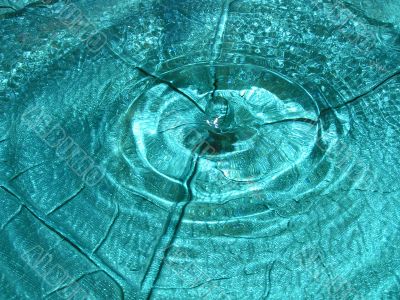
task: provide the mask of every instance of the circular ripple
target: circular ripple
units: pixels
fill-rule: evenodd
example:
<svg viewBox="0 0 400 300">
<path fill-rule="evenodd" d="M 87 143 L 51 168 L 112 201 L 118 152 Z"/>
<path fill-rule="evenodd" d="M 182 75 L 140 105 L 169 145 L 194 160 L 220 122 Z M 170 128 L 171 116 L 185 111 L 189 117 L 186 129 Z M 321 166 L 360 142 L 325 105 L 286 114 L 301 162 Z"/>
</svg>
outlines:
<svg viewBox="0 0 400 300">
<path fill-rule="evenodd" d="M 182 201 L 187 191 L 184 186 L 190 176 L 194 177 L 189 188 L 197 203 L 221 203 L 239 198 L 254 199 L 249 201 L 264 201 L 258 208 L 273 207 L 280 210 L 298 210 L 298 199 L 309 193 L 315 193 L 325 186 L 334 166 L 336 134 L 347 131 L 341 126 L 344 116 L 336 112 L 328 112 L 321 115 L 322 99 L 318 94 L 310 94 L 306 89 L 289 78 L 260 66 L 247 64 L 222 64 L 214 66 L 203 63 L 188 65 L 161 73 L 157 77 L 149 76 L 129 84 L 120 94 L 122 101 L 131 103 L 127 112 L 123 115 L 124 131 L 119 137 L 125 169 L 130 169 L 131 179 L 146 178 L 155 183 L 150 188 L 148 183 L 143 183 L 144 189 L 168 202 Z M 139 187 L 125 177 L 116 179 L 121 184 Z M 161 187 L 159 191 L 153 193 L 154 185 Z"/>
<path fill-rule="evenodd" d="M 196 93 L 196 82 L 202 74 L 210 74 L 211 67 L 207 65 L 192 65 L 188 67 L 162 74 L 162 78 L 172 78 L 175 83 L 186 81 L 184 86 L 178 86 L 181 91 L 190 90 L 187 96 L 178 92 L 163 82 L 154 82 L 135 100 L 130 113 L 132 120 L 131 127 L 132 133 L 142 159 L 149 163 L 152 168 L 171 178 L 182 179 L 193 154 L 199 154 L 207 160 L 228 179 L 234 181 L 255 181 L 281 173 L 297 164 L 311 153 L 316 142 L 318 106 L 307 92 L 298 85 L 277 74 L 255 66 L 216 66 L 218 77 L 218 88 L 212 97 L 213 89 L 203 90 L 201 94 Z M 167 161 L 165 157 L 173 157 L 173 161 Z"/>
</svg>

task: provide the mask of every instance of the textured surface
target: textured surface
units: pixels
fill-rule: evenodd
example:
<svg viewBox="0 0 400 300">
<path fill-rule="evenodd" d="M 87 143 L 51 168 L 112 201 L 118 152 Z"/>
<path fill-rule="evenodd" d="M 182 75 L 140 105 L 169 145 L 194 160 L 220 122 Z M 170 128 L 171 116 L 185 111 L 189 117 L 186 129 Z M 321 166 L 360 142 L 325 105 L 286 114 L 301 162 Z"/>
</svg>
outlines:
<svg viewBox="0 0 400 300">
<path fill-rule="evenodd" d="M 399 141 L 400 119 L 400 1 L 305 1 L 289 0 L 183 1 L 88 0 L 84 1 L 0 1 L 0 263 L 0 299 L 376 299 L 400 299 L 400 192 Z"/>
</svg>

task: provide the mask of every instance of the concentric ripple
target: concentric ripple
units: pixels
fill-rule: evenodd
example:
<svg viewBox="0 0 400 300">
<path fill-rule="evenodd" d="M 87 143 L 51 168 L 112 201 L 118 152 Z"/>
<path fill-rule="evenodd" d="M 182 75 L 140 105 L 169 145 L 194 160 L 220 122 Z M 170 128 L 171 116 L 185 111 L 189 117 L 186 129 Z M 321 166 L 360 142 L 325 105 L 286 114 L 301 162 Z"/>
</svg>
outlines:
<svg viewBox="0 0 400 300">
<path fill-rule="evenodd" d="M 213 201 L 217 203 L 232 197 L 266 197 L 270 194 L 275 196 L 266 199 L 268 206 L 288 210 L 294 199 L 310 192 L 317 192 L 316 186 L 324 187 L 333 171 L 332 157 L 326 157 L 328 148 L 334 147 L 335 135 L 345 133 L 347 129 L 341 125 L 340 118 L 346 119 L 346 114 L 330 110 L 315 86 L 314 94 L 289 78 L 260 66 L 249 64 L 221 64 L 214 66 L 207 64 L 194 64 L 163 72 L 158 77 L 141 70 L 143 80 L 129 83 L 119 96 L 132 104 L 123 116 L 126 131 L 121 137 L 125 163 L 131 166 L 133 173 L 138 171 L 138 164 L 158 178 L 163 187 L 169 186 L 166 190 L 180 189 L 185 194 L 183 184 L 192 173 L 194 157 L 199 157 L 193 182 L 190 188 L 198 201 Z M 168 202 L 180 201 L 181 196 L 161 197 Z M 215 74 L 218 81 L 213 81 L 211 74 Z"/>
<path fill-rule="evenodd" d="M 147 299 L 397 299 L 400 294 L 399 276 L 400 168 L 399 119 L 400 72 L 399 1 L 331 1 L 270 0 L 177 1 L 62 1 L 4 0 L 0 10 L 2 39 L 0 55 L 0 216 L 0 298 L 13 298 Z M 104 45 L 97 49 L 88 44 L 90 34 L 103 37 Z M 90 176 L 90 170 L 99 170 L 100 177 Z"/>
</svg>

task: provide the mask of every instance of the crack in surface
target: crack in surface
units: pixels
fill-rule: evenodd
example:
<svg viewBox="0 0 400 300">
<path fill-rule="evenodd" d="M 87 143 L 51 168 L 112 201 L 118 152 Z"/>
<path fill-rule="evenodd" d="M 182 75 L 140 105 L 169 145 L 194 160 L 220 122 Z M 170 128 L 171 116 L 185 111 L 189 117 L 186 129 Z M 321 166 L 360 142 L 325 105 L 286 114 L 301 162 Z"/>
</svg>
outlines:
<svg viewBox="0 0 400 300">
<path fill-rule="evenodd" d="M 26 13 L 27 13 L 30 8 L 34 9 L 35 8 L 45 8 L 56 3 L 60 1 L 61 0 L 52 0 L 52 1 L 48 3 L 44 3 L 44 1 L 38 1 L 30 3 L 22 7 L 18 8 L 14 7 L 10 5 L 2 5 L 1 4 L 0 9 L 9 9 L 13 10 L 13 12 L 3 13 L 5 14 L 0 14 L 0 20 L 2 19 L 6 19 L 18 17 L 22 16 Z M 32 13 L 31 13 L 33 15 L 37 15 Z"/>
<path fill-rule="evenodd" d="M 10 217 L 5 223 L 5 224 L 0 227 L 0 231 L 3 231 L 8 224 L 12 222 L 12 220 L 16 218 L 22 210 L 22 206 L 20 205 L 19 207 Z"/>
<path fill-rule="evenodd" d="M 356 96 L 349 100 L 343 103 L 333 107 L 329 107 L 324 109 L 320 111 L 320 113 L 318 117 L 320 117 L 327 112 L 331 111 L 332 110 L 336 110 L 353 103 L 362 98 L 374 92 L 383 85 L 400 74 L 400 70 L 399 70 L 377 83 L 371 87 L 365 92 L 357 96 Z"/>
<path fill-rule="evenodd" d="M 212 43 L 211 58 L 210 64 L 211 68 L 211 77 L 213 81 L 212 86 L 213 84 L 213 89 L 211 95 L 211 100 L 213 100 L 218 89 L 218 81 L 217 74 L 215 66 L 215 62 L 221 54 L 223 41 L 223 37 L 225 32 L 226 26 L 228 19 L 229 11 L 232 0 L 225 0 L 221 13 L 214 38 L 213 45 Z"/>
<path fill-rule="evenodd" d="M 85 186 L 82 186 L 77 192 L 68 198 L 60 204 L 51 209 L 50 211 L 45 214 L 48 215 L 52 214 L 56 211 L 60 209 L 66 205 L 68 203 L 78 196 L 85 188 Z"/>
<path fill-rule="evenodd" d="M 45 165 L 44 164 L 44 162 L 37 164 L 29 167 L 22 171 L 21 171 L 12 177 L 8 180 L 9 183 L 13 181 L 18 178 L 18 177 L 31 170 L 39 166 Z"/>
<path fill-rule="evenodd" d="M 230 276 L 226 276 L 215 278 L 210 278 L 206 280 L 205 281 L 194 285 L 182 287 L 177 287 L 161 286 L 157 286 L 153 287 L 156 289 L 167 290 L 183 290 L 194 289 L 200 287 L 209 283 L 218 281 L 227 280 L 240 277 L 243 276 L 243 274 L 237 274 Z M 244 272 L 244 276 L 252 276 L 256 275 L 260 273 L 259 271 L 248 273 L 245 270 Z"/>
<path fill-rule="evenodd" d="M 113 217 L 103 237 L 99 240 L 98 244 L 97 244 L 92 252 L 93 253 L 95 253 L 102 245 L 106 240 L 110 233 L 112 228 L 114 225 L 119 215 L 119 206 L 117 203 L 116 206 L 113 216 Z"/>
<path fill-rule="evenodd" d="M 160 275 L 166 259 L 172 247 L 172 245 L 180 228 L 181 223 L 185 214 L 187 205 L 191 203 L 192 197 L 192 193 L 190 185 L 193 179 L 197 172 L 198 162 L 200 155 L 195 154 L 192 171 L 186 180 L 185 184 L 188 195 L 187 197 L 187 201 L 178 203 L 172 208 L 168 222 L 168 224 L 165 229 L 154 252 L 151 261 L 143 278 L 141 285 L 143 289 L 147 299 L 151 299 L 152 294 L 156 283 Z M 155 274 L 151 274 L 151 268 L 155 260 L 157 255 L 156 251 L 162 246 L 162 242 L 166 244 L 161 251 L 162 251 L 159 265 L 155 271 Z M 168 233 L 168 229 L 171 231 L 169 239 L 167 236 L 167 241 L 164 240 Z M 206 145 L 204 144 L 199 147 L 201 152 Z M 178 218 L 177 220 L 174 220 L 174 215 Z M 149 276 L 153 275 L 151 279 Z"/>
<path fill-rule="evenodd" d="M 306 118 L 293 118 L 291 119 L 284 119 L 271 122 L 264 123 L 256 127 L 258 127 L 268 125 L 279 124 L 277 123 L 294 122 L 301 122 L 310 124 L 315 125 L 318 123 L 317 121 L 312 119 Z"/>
<path fill-rule="evenodd" d="M 167 85 L 176 92 L 183 96 L 195 105 L 197 109 L 203 113 L 205 112 L 203 108 L 191 97 L 183 91 L 175 86 L 174 84 L 167 80 L 155 75 L 141 67 L 137 66 L 133 67 L 136 69 L 147 76 L 152 78 L 158 81 Z"/>
<path fill-rule="evenodd" d="M 185 124 L 180 124 L 173 127 L 169 128 L 159 131 L 156 132 L 158 133 L 164 133 L 168 131 L 176 129 L 184 126 L 191 125 L 203 125 L 200 123 L 183 123 Z"/>
<path fill-rule="evenodd" d="M 60 291 L 67 288 L 76 283 L 77 283 L 85 277 L 89 275 L 96 274 L 94 273 L 104 272 L 103 270 L 97 269 L 99 270 L 94 270 L 90 272 L 85 273 L 76 278 L 72 281 L 63 285 L 62 285 L 51 291 L 45 295 L 44 294 L 44 298 L 47 298 Z"/>
<path fill-rule="evenodd" d="M 170 290 L 178 290 L 193 289 L 197 288 L 212 282 L 225 280 L 235 278 L 241 276 L 239 275 L 235 276 L 230 276 L 215 278 L 209 279 L 205 281 L 198 284 L 187 287 L 170 287 L 156 286 L 155 289 Z M 248 275 L 252 275 L 257 274 L 255 273 L 253 274 L 246 274 Z"/>
<path fill-rule="evenodd" d="M 120 293 L 123 300 L 125 296 L 123 288 L 119 281 L 125 282 L 124 276 L 117 271 L 112 270 L 105 264 L 101 262 L 96 258 L 91 255 L 87 254 L 81 247 L 79 247 L 77 242 L 72 240 L 65 234 L 60 231 L 50 224 L 46 219 L 35 212 L 22 201 L 13 191 L 3 185 L 0 185 L 0 188 L 17 200 L 19 204 L 31 214 L 41 224 L 51 232 L 53 233 L 62 240 L 66 241 L 68 245 L 74 249 L 88 261 L 93 265 L 97 267 L 103 271 L 118 287 L 120 289 Z"/>
<path fill-rule="evenodd" d="M 111 224 L 105 224 L 103 222 L 103 226 L 105 227 L 108 225 L 108 232 L 104 233 L 104 231 L 101 233 L 99 234 L 101 235 L 103 233 L 104 235 L 103 238 L 104 239 L 101 239 L 99 243 L 102 244 L 105 239 L 106 239 L 108 235 L 111 230 L 115 230 L 117 228 L 112 228 L 113 225 L 116 220 L 116 218 L 114 218 L 111 222 Z M 269 125 L 277 123 L 293 121 L 298 121 L 302 122 L 301 120 L 291 119 L 288 119 L 284 120 L 276 121 L 264 124 L 262 125 Z M 219 83 L 218 82 L 217 78 L 216 77 L 213 83 L 214 90 L 212 94 L 212 96 L 213 98 L 218 88 Z M 162 260 L 161 265 L 159 271 L 160 272 L 164 262 L 164 258 L 165 260 L 168 252 L 165 252 L 165 254 Z M 270 277 L 271 273 L 270 271 L 268 275 L 268 272 L 266 267 L 265 270 L 266 277 Z M 142 202 L 148 201 L 154 204 L 151 200 L 144 198 L 146 197 L 141 197 L 143 198 Z M 186 218 L 182 220 L 183 219 L 179 218 L 178 221 L 186 222 Z M 173 80 L 172 80 L 175 85 L 178 85 L 177 81 Z M 304 120 L 306 123 L 317 122 L 312 120 L 310 122 Z M 191 192 L 195 193 L 195 192 L 192 187 L 192 189 L 188 192 L 192 193 Z M 178 232 L 178 237 L 172 237 L 178 239 L 179 235 L 180 237 L 180 232 Z M 157 230 L 158 231 L 157 235 L 160 235 L 161 231 Z M 157 275 L 154 282 L 158 281 L 157 280 L 158 278 L 158 276 Z M 185 89 L 184 91 L 187 93 L 187 92 L 191 92 L 190 91 Z M 269 294 L 269 289 L 266 296 L 267 298 Z M 98 243 L 95 248 L 100 247 Z M 355 92 L 355 94 L 360 92 L 358 91 L 353 91 Z M 177 209 L 182 209 L 179 205 Z M 163 278 L 162 282 L 164 280 L 164 276 L 159 276 Z M 190 185 L 186 186 L 190 189 Z M 146 256 L 146 259 L 150 258 L 148 257 L 150 256 Z M 183 100 L 184 105 L 185 104 L 185 100 Z M 154 197 L 149 198 L 152 199 L 154 199 Z M 213 249 L 215 250 L 219 249 L 217 248 Z M 159 72 L 154 71 L 154 72 L 158 73 Z M 99 235 L 97 235 L 97 237 L 98 239 Z M 266 288 L 267 288 L 267 286 L 263 286 Z M 152 80 L 150 79 L 150 81 L 154 81 Z M 193 97 L 191 97 L 192 99 L 193 101 Z M 108 247 L 108 243 L 107 241 L 107 245 Z M 168 261 L 166 260 L 166 264 Z M 130 195 L 131 197 L 133 196 L 131 195 Z M 182 203 L 186 204 L 183 202 L 182 202 Z M 133 215 L 135 215 L 134 212 Z M 109 221 L 111 220 L 109 219 L 108 219 Z M 166 269 L 166 267 L 163 268 Z M 164 275 L 164 274 L 165 273 L 161 274 Z M 235 282 L 232 283 L 235 284 Z M 334 109 L 336 108 L 331 108 Z M 271 268 L 272 270 L 272 265 Z M 161 280 L 158 280 L 159 281 L 161 281 Z"/>
</svg>

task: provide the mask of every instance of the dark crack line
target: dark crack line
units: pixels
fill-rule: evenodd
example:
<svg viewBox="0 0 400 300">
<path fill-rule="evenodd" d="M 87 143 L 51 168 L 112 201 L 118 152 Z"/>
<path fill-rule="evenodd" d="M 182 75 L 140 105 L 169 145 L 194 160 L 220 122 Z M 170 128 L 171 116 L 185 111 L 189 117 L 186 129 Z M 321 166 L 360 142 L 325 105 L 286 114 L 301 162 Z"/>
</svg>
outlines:
<svg viewBox="0 0 400 300">
<path fill-rule="evenodd" d="M 20 205 L 18 209 L 17 209 L 15 213 L 14 212 L 6 222 L 5 224 L 1 226 L 0 231 L 3 231 L 8 224 L 12 222 L 12 220 L 16 218 L 22 210 L 22 205 Z"/>
<path fill-rule="evenodd" d="M 203 108 L 189 95 L 185 93 L 185 92 L 178 88 L 172 83 L 169 81 L 150 72 L 139 66 L 134 66 L 125 59 L 114 50 L 112 46 L 108 43 L 107 42 L 107 47 L 113 54 L 115 56 L 120 59 L 126 64 L 131 67 L 132 67 L 145 75 L 154 79 L 159 82 L 163 83 L 167 85 L 173 90 L 181 95 L 188 100 L 200 111 L 204 114 L 205 112 Z"/>
<path fill-rule="evenodd" d="M 172 207 L 172 212 L 170 212 L 166 221 L 167 226 L 164 226 L 163 232 L 158 240 L 157 244 L 155 247 L 149 262 L 145 273 L 141 281 L 140 285 L 142 288 L 145 284 L 146 279 L 149 277 L 151 269 L 151 267 L 153 264 L 155 260 L 158 248 L 161 247 L 162 239 L 167 234 L 168 228 L 172 220 L 172 214 L 176 209 L 177 205 L 174 205 L 173 209 Z"/>
<path fill-rule="evenodd" d="M 146 298 L 147 300 L 151 299 L 152 294 L 154 289 L 154 287 L 160 276 L 162 270 L 165 263 L 166 258 L 167 258 L 172 247 L 171 247 L 176 238 L 177 234 L 178 233 L 184 216 L 186 212 L 186 209 L 189 203 L 191 203 L 192 197 L 193 197 L 190 185 L 193 179 L 197 173 L 198 166 L 198 162 L 200 157 L 199 155 L 195 154 L 193 170 L 186 180 L 185 184 L 188 194 L 187 201 L 183 203 L 182 208 L 181 208 L 178 216 L 178 220 L 175 226 L 174 226 L 172 234 L 164 250 L 162 257 L 161 262 L 155 275 L 153 280 L 152 280 L 150 289 Z M 172 210 L 171 216 L 168 221 L 168 225 L 163 234 L 164 237 L 167 230 L 170 226 L 170 221 L 172 218 L 172 214 L 174 214 L 179 203 Z M 206 145 L 204 144 L 199 147 L 200 153 L 203 151 Z M 145 279 L 149 273 L 146 271 Z M 152 261 L 156 257 L 153 254 Z"/>
<path fill-rule="evenodd" d="M 15 11 L 17 11 L 17 9 L 11 6 L 1 5 L 0 4 L 0 9 L 11 9 Z"/>
<path fill-rule="evenodd" d="M 111 274 L 106 265 L 105 267 L 106 269 L 102 268 L 92 257 L 85 253 L 85 251 L 78 246 L 70 239 L 64 234 L 48 223 L 45 219 L 41 217 L 37 214 L 30 208 L 13 192 L 5 186 L 1 185 L 0 188 L 17 199 L 20 205 L 24 208 L 36 219 L 46 228 L 57 236 L 64 241 L 73 248 L 88 261 L 103 271 L 119 288 L 121 292 L 122 298 L 124 300 L 124 290 L 120 283 L 114 278 L 116 277 L 125 282 L 124 276 L 117 271 L 110 271 L 115 274 Z"/>
<path fill-rule="evenodd" d="M 381 195 L 396 193 L 400 191 L 398 190 L 388 191 L 374 190 L 364 189 L 358 188 L 346 189 L 340 188 L 341 191 L 346 192 L 363 192 L 374 193 L 383 194 Z"/>
<path fill-rule="evenodd" d="M 227 276 L 225 277 L 215 278 L 211 278 L 205 281 L 198 284 L 186 287 L 168 287 L 156 286 L 155 289 L 170 290 L 180 290 L 193 289 L 198 288 L 209 283 L 219 281 L 231 279 L 240 276 Z M 254 275 L 258 273 L 253 273 L 255 274 L 251 274 L 249 275 Z"/>
<path fill-rule="evenodd" d="M 156 201 L 157 199 L 154 200 L 150 198 L 152 197 L 147 197 L 148 195 L 141 194 L 141 193 L 137 191 L 129 190 L 128 188 L 124 187 L 121 188 L 125 191 L 126 191 L 126 193 L 132 194 L 138 197 L 160 209 L 166 211 L 168 210 L 167 207 L 159 205 Z M 125 192 L 123 192 L 124 194 L 125 196 Z"/>
<path fill-rule="evenodd" d="M 38 164 L 37 165 L 31 166 L 26 169 L 22 171 L 21 171 L 9 179 L 8 182 L 11 182 L 18 178 L 18 177 L 31 170 L 39 166 L 45 165 L 44 164 L 44 162 Z"/>
<path fill-rule="evenodd" d="M 14 11 L 12 12 L 6 13 L 2 15 L 0 15 L 0 19 L 4 19 L 19 17 L 24 15 L 22 14 L 29 12 L 28 10 L 30 9 L 41 8 L 46 8 L 50 5 L 54 4 L 60 1 L 61 0 L 53 0 L 52 2 L 47 4 L 47 5 L 42 1 L 38 1 L 31 3 L 19 8 L 11 7 L 13 6 L 8 6 L 4 5 L 0 6 L 0 9 L 10 9 Z M 30 13 L 33 15 L 37 15 L 38 14 L 34 14 Z"/>
<path fill-rule="evenodd" d="M 364 97 L 374 92 L 383 85 L 395 77 L 399 75 L 400 75 L 400 70 L 387 77 L 370 88 L 370 89 L 363 93 L 341 104 L 334 107 L 329 107 L 324 109 L 320 111 L 319 117 L 327 112 L 332 110 L 336 110 L 355 102 Z"/>
<path fill-rule="evenodd" d="M 180 124 L 170 128 L 164 129 L 166 130 L 157 131 L 157 133 L 164 133 L 168 131 L 176 129 L 184 126 L 191 125 L 202 125 L 202 123 L 187 123 L 183 124 Z"/>
<path fill-rule="evenodd" d="M 199 110 L 203 113 L 205 113 L 204 109 L 190 96 L 180 89 L 174 86 L 171 82 L 167 80 L 157 76 L 149 72 L 141 67 L 137 66 L 133 67 L 136 69 L 147 76 L 152 78 L 156 80 L 169 86 L 170 88 L 184 97 L 194 104 L 198 110 Z"/>
<path fill-rule="evenodd" d="M 224 171 L 218 168 L 216 169 L 221 173 L 224 178 L 232 182 L 238 183 L 242 183 L 247 184 L 250 182 L 257 182 L 261 180 L 263 178 L 253 178 L 246 180 L 239 180 L 230 178 L 225 175 Z"/>
<path fill-rule="evenodd" d="M 94 270 L 90 272 L 83 274 L 72 281 L 59 287 L 44 295 L 45 298 L 47 298 L 56 293 L 62 290 L 67 288 L 76 283 L 77 283 L 85 277 L 89 275 L 96 274 L 94 273 L 104 272 L 103 270 L 99 269 L 98 270 Z"/>
<path fill-rule="evenodd" d="M 179 287 L 175 287 L 171 286 L 172 287 L 166 286 L 155 286 L 155 289 L 166 290 L 182 290 L 193 289 L 198 288 L 209 283 L 214 282 L 236 278 L 241 277 L 243 276 L 243 274 L 237 274 L 230 276 L 226 276 L 215 278 L 211 278 L 206 274 L 202 273 L 208 278 L 205 281 L 200 283 L 194 284 L 190 286 Z M 259 271 L 249 273 L 245 271 L 244 271 L 244 276 L 251 276 L 258 275 L 259 275 Z"/>
<path fill-rule="evenodd" d="M 229 238 L 237 239 L 252 240 L 256 240 L 269 238 L 278 236 L 282 234 L 281 232 L 278 233 L 269 235 L 259 236 L 249 237 L 251 236 L 242 236 L 236 235 L 238 236 L 225 234 L 221 235 L 221 236 Z"/>
<path fill-rule="evenodd" d="M 7 193 L 20 201 L 20 198 L 14 193 L 10 190 L 4 186 L 2 185 L 0 185 L 0 188 Z"/>
<path fill-rule="evenodd" d="M 98 243 L 93 250 L 93 253 L 95 253 L 103 244 L 106 240 L 110 233 L 112 228 L 115 224 L 117 217 L 118 219 L 119 213 L 119 205 L 117 204 L 114 212 L 113 217 L 111 221 L 109 226 L 108 226 L 107 230 L 104 235 Z"/>
<path fill-rule="evenodd" d="M 276 124 L 288 122 L 302 122 L 307 123 L 313 125 L 315 125 L 319 122 L 317 121 L 312 119 L 306 118 L 295 118 L 291 119 L 284 119 L 271 122 L 264 123 L 258 126 L 259 127 L 267 125 L 271 125 Z"/>
<path fill-rule="evenodd" d="M 48 215 L 52 214 L 56 211 L 60 209 L 75 198 L 84 190 L 85 186 L 82 186 L 77 192 L 65 200 L 60 204 L 56 206 L 48 212 L 45 214 Z"/>
<path fill-rule="evenodd" d="M 213 79 L 213 89 L 211 95 L 211 101 L 215 98 L 216 91 L 218 90 L 218 78 L 215 66 L 215 61 L 220 57 L 222 49 L 222 44 L 228 18 L 229 13 L 229 9 L 232 2 L 232 0 L 226 0 L 223 5 L 223 6 L 217 27 L 212 46 L 211 55 L 212 55 L 211 60 L 211 72 L 212 72 L 211 76 Z"/>
<path fill-rule="evenodd" d="M 216 70 L 214 70 L 213 73 L 214 78 L 213 83 L 213 89 L 211 95 L 211 99 L 214 99 L 215 97 L 216 92 L 218 89 L 218 81 L 216 73 Z"/>
<path fill-rule="evenodd" d="M 8 140 L 6 139 L 2 139 L 1 141 L 0 139 L 0 143 L 2 143 Z"/>
</svg>

